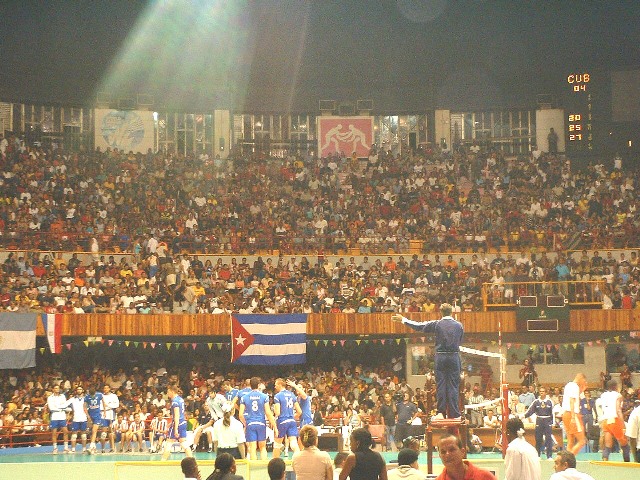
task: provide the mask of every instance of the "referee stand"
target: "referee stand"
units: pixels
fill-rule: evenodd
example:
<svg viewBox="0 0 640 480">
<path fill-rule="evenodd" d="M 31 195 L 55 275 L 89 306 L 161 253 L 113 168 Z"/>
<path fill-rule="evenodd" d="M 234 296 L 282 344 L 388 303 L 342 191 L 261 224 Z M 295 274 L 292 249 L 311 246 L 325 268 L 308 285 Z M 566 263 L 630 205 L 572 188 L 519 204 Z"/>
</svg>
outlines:
<svg viewBox="0 0 640 480">
<path fill-rule="evenodd" d="M 427 453 L 427 474 L 433 474 L 433 436 L 434 430 L 441 431 L 445 431 L 450 434 L 457 436 L 462 439 L 465 449 L 464 459 L 466 456 L 466 449 L 468 433 L 468 426 L 466 420 L 465 415 L 461 415 L 458 419 L 439 418 L 429 417 L 426 429 L 426 436 L 425 434 Z M 464 382 L 461 382 L 459 396 L 460 411 L 464 413 Z M 433 404 L 432 395 L 427 395 L 427 408 L 430 413 L 433 409 Z"/>
</svg>

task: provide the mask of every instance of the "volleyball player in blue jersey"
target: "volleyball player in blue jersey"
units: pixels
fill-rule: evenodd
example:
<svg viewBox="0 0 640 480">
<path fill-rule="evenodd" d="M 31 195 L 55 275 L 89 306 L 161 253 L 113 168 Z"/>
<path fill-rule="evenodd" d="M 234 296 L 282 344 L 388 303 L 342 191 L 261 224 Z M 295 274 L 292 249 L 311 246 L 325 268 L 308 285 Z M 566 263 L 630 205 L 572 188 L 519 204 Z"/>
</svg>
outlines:
<svg viewBox="0 0 640 480">
<path fill-rule="evenodd" d="M 185 415 L 185 404 L 183 398 L 180 396 L 181 390 L 177 383 L 171 383 L 167 388 L 167 395 L 171 402 L 170 410 L 171 418 L 168 436 L 168 441 L 165 442 L 165 446 L 161 460 L 167 460 L 170 456 L 172 444 L 177 440 L 180 444 L 187 457 L 193 456 L 190 446 L 186 443 L 187 437 L 187 423 Z"/>
<path fill-rule="evenodd" d="M 295 415 L 300 416 L 301 410 L 296 395 L 286 388 L 285 379 L 279 378 L 275 380 L 274 413 L 276 420 L 278 432 L 274 440 L 273 457 L 278 458 L 282 449 L 285 438 L 288 439 L 290 447 L 294 452 L 298 450 L 298 442 L 297 444 L 298 430 Z"/>
<path fill-rule="evenodd" d="M 311 409 L 311 397 L 305 390 L 304 383 L 298 384 L 293 380 L 290 379 L 286 382 L 289 387 L 290 385 L 298 395 L 297 400 L 301 410 L 300 419 L 300 429 L 305 425 L 313 424 L 313 415 Z"/>
<path fill-rule="evenodd" d="M 87 407 L 87 410 L 92 423 L 91 432 L 90 445 L 88 453 L 96 454 L 96 443 L 98 430 L 102 427 L 102 412 L 104 408 L 103 401 L 103 393 L 96 391 L 95 385 L 91 385 L 88 387 L 89 391 L 85 397 L 84 401 Z"/>
<path fill-rule="evenodd" d="M 269 405 L 269 396 L 258 390 L 260 380 L 256 377 L 252 377 L 250 380 L 251 391 L 241 397 L 239 415 L 241 421 L 245 424 L 246 432 L 246 438 L 249 448 L 249 460 L 257 460 L 257 451 L 258 447 L 260 451 L 260 456 L 262 460 L 267 460 L 266 439 L 266 420 L 268 419 L 270 424 L 274 431 L 275 438 L 278 438 L 278 432 L 274 417 Z"/>
</svg>

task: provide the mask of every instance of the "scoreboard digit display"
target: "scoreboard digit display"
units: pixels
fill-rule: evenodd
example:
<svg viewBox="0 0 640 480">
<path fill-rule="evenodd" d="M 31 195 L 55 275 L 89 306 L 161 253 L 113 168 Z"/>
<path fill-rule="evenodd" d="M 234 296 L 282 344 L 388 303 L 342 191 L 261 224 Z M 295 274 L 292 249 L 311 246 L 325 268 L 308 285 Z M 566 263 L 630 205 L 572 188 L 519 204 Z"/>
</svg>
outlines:
<svg viewBox="0 0 640 480">
<path fill-rule="evenodd" d="M 568 73 L 565 80 L 565 98 L 567 99 L 565 111 L 566 139 L 566 148 L 567 152 L 590 152 L 594 150 L 593 120 L 594 116 L 593 107 L 593 74 L 587 71 Z"/>
</svg>

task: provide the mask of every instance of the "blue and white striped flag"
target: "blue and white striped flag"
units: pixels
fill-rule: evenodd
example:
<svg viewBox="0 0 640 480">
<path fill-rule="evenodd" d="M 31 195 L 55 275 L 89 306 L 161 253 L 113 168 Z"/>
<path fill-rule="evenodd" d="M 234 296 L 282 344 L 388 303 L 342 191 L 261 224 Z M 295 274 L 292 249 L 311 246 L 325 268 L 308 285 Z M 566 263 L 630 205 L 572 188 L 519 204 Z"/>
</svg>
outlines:
<svg viewBox="0 0 640 480">
<path fill-rule="evenodd" d="M 307 314 L 284 314 L 280 315 L 254 314 L 246 315 L 232 315 L 231 329 L 232 333 L 232 362 L 239 364 L 256 365 L 274 365 L 301 364 L 306 362 L 306 330 Z"/>
<path fill-rule="evenodd" d="M 34 367 L 36 364 L 35 360 L 36 342 L 36 325 L 37 315 L 32 313 L 12 313 L 4 312 L 0 314 L 0 369 L 20 369 Z"/>
</svg>

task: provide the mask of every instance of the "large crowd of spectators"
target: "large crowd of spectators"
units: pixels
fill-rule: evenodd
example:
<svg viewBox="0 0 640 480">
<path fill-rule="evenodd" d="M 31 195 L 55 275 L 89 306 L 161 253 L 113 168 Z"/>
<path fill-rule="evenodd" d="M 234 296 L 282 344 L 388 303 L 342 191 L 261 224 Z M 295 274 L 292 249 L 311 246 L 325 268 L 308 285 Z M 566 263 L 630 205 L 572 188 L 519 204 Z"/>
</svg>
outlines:
<svg viewBox="0 0 640 480">
<path fill-rule="evenodd" d="M 602 287 L 553 286 L 576 301 L 612 308 L 633 308 L 638 288 L 639 269 L 636 251 L 611 255 L 610 248 L 632 248 L 638 235 L 636 187 L 639 173 L 597 164 L 575 172 L 562 157 L 534 152 L 528 157 L 509 159 L 489 148 L 457 148 L 452 152 L 426 150 L 400 156 L 373 150 L 367 160 L 342 157 L 317 158 L 310 154 L 281 158 L 233 155 L 228 159 L 160 153 L 133 154 L 116 151 L 70 152 L 27 145 L 15 136 L 3 142 L 0 178 L 0 244 L 9 251 L 0 285 L 0 308 L 11 311 L 36 310 L 82 313 L 235 312 L 431 312 L 442 301 L 455 299 L 456 308 L 470 311 L 482 309 L 481 284 L 491 284 L 490 303 L 514 303 L 514 282 L 602 280 Z M 327 256 L 357 251 L 358 255 L 331 262 Z M 588 248 L 581 253 L 566 254 L 568 246 Z M 527 253 L 501 256 L 500 251 L 506 248 Z M 87 255 L 54 254 L 50 252 L 84 251 Z M 413 242 L 420 244 L 421 254 L 412 253 Z M 239 260 L 246 253 L 252 260 Z"/>
<path fill-rule="evenodd" d="M 11 372 L 0 380 L 0 446 L 9 446 L 9 434 L 18 435 L 12 442 L 28 443 L 31 434 L 48 430 L 49 412 L 46 407 L 46 400 L 55 385 L 59 385 L 61 390 L 68 398 L 74 395 L 77 386 L 82 386 L 86 393 L 91 385 L 101 392 L 104 385 L 109 385 L 120 401 L 119 411 L 125 409 L 132 416 L 138 413 L 149 422 L 153 416 L 169 416 L 170 401 L 166 397 L 166 386 L 176 380 L 181 386 L 191 430 L 204 412 L 203 406 L 210 392 L 224 392 L 223 382 L 228 382 L 234 387 L 242 389 L 250 372 L 239 369 L 218 369 L 214 372 L 200 362 L 192 367 L 168 366 L 161 362 L 152 367 L 131 366 L 124 368 L 88 367 L 73 365 L 59 367 L 51 365 L 40 366 L 36 369 Z M 392 363 L 385 361 L 375 365 L 352 364 L 349 360 L 343 360 L 331 367 L 309 366 L 302 370 L 290 370 L 287 378 L 294 378 L 303 383 L 313 399 L 312 410 L 316 416 L 315 423 L 322 424 L 327 419 L 333 419 L 336 425 L 342 417 L 346 426 L 352 415 L 360 415 L 371 423 L 380 423 L 379 410 L 383 402 L 385 393 L 392 395 L 410 392 L 424 402 L 423 392 L 414 392 L 405 382 L 400 371 L 394 371 Z M 272 374 L 261 378 L 266 392 L 273 394 L 275 378 Z M 286 368 L 278 374 L 285 375 Z"/>
</svg>

